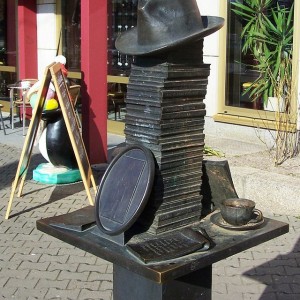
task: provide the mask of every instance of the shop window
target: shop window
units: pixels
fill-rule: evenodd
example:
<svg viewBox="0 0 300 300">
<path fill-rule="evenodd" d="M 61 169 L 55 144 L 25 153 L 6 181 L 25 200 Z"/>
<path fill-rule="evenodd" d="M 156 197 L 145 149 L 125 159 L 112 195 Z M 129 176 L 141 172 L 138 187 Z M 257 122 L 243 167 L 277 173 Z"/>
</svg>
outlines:
<svg viewBox="0 0 300 300">
<path fill-rule="evenodd" d="M 255 57 L 251 48 L 244 47 L 247 42 L 247 36 L 243 35 L 243 31 L 247 25 L 249 27 L 249 18 L 235 12 L 234 10 L 239 8 L 234 4 L 238 2 L 247 5 L 256 5 L 253 3 L 264 3 L 269 1 L 229 0 L 228 3 L 228 23 L 226 69 L 226 88 L 225 105 L 234 107 L 256 109 L 264 109 L 264 100 L 263 96 L 250 95 L 251 90 L 247 90 L 249 86 L 253 84 L 260 77 L 262 73 L 258 68 L 259 62 Z M 278 7 L 284 9 L 288 12 L 293 6 L 294 1 L 290 0 L 274 1 L 269 2 L 271 3 L 267 9 L 261 10 L 272 19 L 272 8 L 274 11 Z M 268 45 L 273 52 L 276 47 L 276 45 L 272 48 L 271 43 Z M 292 47 L 292 39 L 290 42 L 290 50 Z M 256 10 L 257 16 L 259 13 L 259 9 Z"/>
<path fill-rule="evenodd" d="M 16 79 L 16 26 L 15 13 L 16 9 L 15 2 L 13 1 L 0 0 L 0 94 L 1 100 L 9 96 L 8 93 L 7 84 L 15 83 Z"/>
<path fill-rule="evenodd" d="M 107 48 L 108 60 L 107 62 L 108 68 L 109 81 L 108 86 L 108 119 L 115 121 L 124 121 L 125 111 L 125 100 L 128 80 L 126 80 L 130 73 L 131 65 L 134 61 L 134 56 L 123 54 L 116 50 L 115 45 L 115 41 L 119 34 L 135 26 L 137 22 L 137 0 L 115 0 L 111 1 L 108 1 L 108 40 Z"/>
<path fill-rule="evenodd" d="M 62 32 L 60 33 L 62 40 L 62 54 L 66 57 L 67 61 L 67 67 L 69 71 L 76 72 L 80 71 L 81 65 L 81 32 L 80 23 L 81 19 L 80 0 L 64 0 L 61 1 L 62 9 Z"/>
<path fill-rule="evenodd" d="M 113 0 L 108 3 L 108 75 L 125 76 L 129 75 L 131 65 L 134 60 L 134 57 L 129 55 L 125 55 L 121 53 L 115 49 L 115 41 L 118 35 L 127 30 L 135 26 L 137 22 L 137 0 Z"/>
</svg>

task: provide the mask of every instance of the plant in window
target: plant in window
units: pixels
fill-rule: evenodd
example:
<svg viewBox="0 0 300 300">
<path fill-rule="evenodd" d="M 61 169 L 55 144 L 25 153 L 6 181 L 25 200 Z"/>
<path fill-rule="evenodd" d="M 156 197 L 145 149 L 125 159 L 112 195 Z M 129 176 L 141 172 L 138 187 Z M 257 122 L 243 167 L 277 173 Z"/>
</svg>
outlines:
<svg viewBox="0 0 300 300">
<path fill-rule="evenodd" d="M 271 153 L 273 157 L 275 165 L 279 165 L 289 158 L 296 156 L 299 152 L 299 131 L 300 127 L 297 120 L 297 109 L 296 104 L 292 102 L 295 97 L 295 83 L 292 79 L 293 14 L 294 10 L 294 4 L 287 5 L 282 2 L 292 2 L 290 1 L 258 0 L 244 0 L 243 3 L 239 1 L 232 3 L 234 7 L 233 11 L 241 18 L 245 25 L 241 34 L 244 42 L 242 52 L 250 51 L 256 63 L 253 67 L 258 71 L 259 77 L 246 89 L 253 101 L 259 98 L 261 98 L 266 106 L 270 97 L 274 97 L 276 101 L 274 109 L 274 127 L 271 128 L 267 120 L 266 120 L 265 125 L 272 137 L 274 144 L 271 148 Z M 265 115 L 262 120 L 267 119 Z M 259 112 L 260 116 L 263 112 Z"/>
<path fill-rule="evenodd" d="M 279 1 L 269 0 L 244 0 L 243 3 L 238 1 L 232 3 L 234 12 L 241 18 L 245 25 L 241 34 L 244 43 L 242 50 L 243 54 L 250 50 L 256 63 L 253 67 L 259 72 L 259 76 L 245 92 L 249 92 L 250 97 L 254 100 L 261 98 L 265 104 L 268 100 L 268 97 L 274 96 L 275 87 L 274 82 L 270 77 L 270 71 L 275 80 L 280 80 L 280 76 L 286 75 L 282 69 L 283 61 L 292 58 L 293 28 L 293 4 L 288 8 L 283 5 L 279 4 Z M 292 69 L 288 68 L 284 70 L 289 72 L 290 79 L 292 75 Z"/>
</svg>

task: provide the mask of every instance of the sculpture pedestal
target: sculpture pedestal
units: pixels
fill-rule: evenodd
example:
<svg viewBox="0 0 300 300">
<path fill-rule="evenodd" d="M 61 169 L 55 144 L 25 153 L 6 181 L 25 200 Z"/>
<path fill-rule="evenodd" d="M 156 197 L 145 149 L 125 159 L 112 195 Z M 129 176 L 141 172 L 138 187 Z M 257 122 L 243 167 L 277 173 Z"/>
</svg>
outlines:
<svg viewBox="0 0 300 300">
<path fill-rule="evenodd" d="M 186 275 L 163 283 L 157 283 L 144 277 L 127 270 L 124 268 L 114 264 L 113 269 L 114 271 L 113 284 L 114 282 L 113 295 L 114 300 L 135 300 L 139 299 L 148 300 L 173 300 L 180 299 L 197 300 L 201 299 L 206 300 L 210 300 L 212 292 L 211 288 L 212 284 L 212 264 L 204 268 L 197 270 Z"/>
<path fill-rule="evenodd" d="M 114 267 L 114 284 L 113 288 L 114 300 L 165 299 L 211 299 L 212 269 L 212 264 L 233 255 L 289 232 L 289 224 L 266 218 L 262 226 L 256 229 L 245 231 L 236 231 L 221 228 L 210 221 L 210 215 L 199 222 L 196 227 L 203 228 L 214 242 L 215 246 L 204 252 L 196 252 L 177 259 L 169 260 L 154 264 L 145 264 L 129 253 L 126 246 L 121 246 L 105 239 L 93 233 L 97 228 L 93 221 L 94 207 L 87 207 L 64 215 L 47 218 L 37 221 L 37 229 L 81 249 L 113 263 Z"/>
</svg>

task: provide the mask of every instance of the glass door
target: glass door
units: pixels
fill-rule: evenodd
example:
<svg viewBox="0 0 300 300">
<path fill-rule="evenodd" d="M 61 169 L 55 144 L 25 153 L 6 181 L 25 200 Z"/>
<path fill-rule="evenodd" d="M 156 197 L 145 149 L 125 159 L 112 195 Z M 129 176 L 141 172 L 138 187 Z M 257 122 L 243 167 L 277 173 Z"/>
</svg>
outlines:
<svg viewBox="0 0 300 300">
<path fill-rule="evenodd" d="M 6 85 L 16 82 L 17 78 L 16 73 L 16 15 L 16 6 L 15 1 L 0 0 L 0 100 L 3 105 L 4 103 L 5 110 L 9 111 L 9 92 Z"/>
<path fill-rule="evenodd" d="M 108 120 L 124 122 L 125 110 L 125 101 L 128 79 L 130 73 L 131 65 L 134 61 L 134 57 L 129 55 L 125 55 L 119 52 L 115 47 L 115 41 L 119 34 L 135 26 L 137 22 L 137 0 L 114 0 L 108 2 L 108 46 L 107 44 L 108 57 Z"/>
</svg>

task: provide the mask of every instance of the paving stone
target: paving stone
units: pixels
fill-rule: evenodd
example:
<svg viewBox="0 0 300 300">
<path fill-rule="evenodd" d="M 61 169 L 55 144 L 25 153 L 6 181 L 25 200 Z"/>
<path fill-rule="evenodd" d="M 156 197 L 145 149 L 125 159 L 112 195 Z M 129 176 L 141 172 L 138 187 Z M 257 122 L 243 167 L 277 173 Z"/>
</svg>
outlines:
<svg viewBox="0 0 300 300">
<path fill-rule="evenodd" d="M 55 288 L 61 290 L 66 290 L 70 280 L 51 280 L 43 278 L 39 280 L 36 286 L 37 289 L 44 289 Z"/>
<path fill-rule="evenodd" d="M 14 256 L 15 253 L 11 252 L 13 253 L 11 253 L 7 252 L 9 253 L 4 253 L 0 254 L 0 262 L 3 261 L 11 261 L 13 256 Z"/>
<path fill-rule="evenodd" d="M 264 265 L 269 263 L 269 259 L 265 258 L 260 258 L 258 259 L 241 259 L 240 262 L 240 268 L 254 267 L 253 266 L 253 262 L 255 262 L 255 265 L 260 266 L 260 265 Z"/>
<path fill-rule="evenodd" d="M 47 271 L 47 272 L 39 270 L 31 270 L 29 274 L 28 275 L 28 279 L 44 279 L 55 280 L 58 276 L 60 272 L 60 271 L 57 270 L 53 271 Z"/>
<path fill-rule="evenodd" d="M 17 289 L 16 287 L 5 287 L 0 289 L 0 297 L 3 299 L 7 299 L 11 298 L 16 299 L 18 298 L 14 297 L 15 293 L 16 293 Z"/>
<path fill-rule="evenodd" d="M 73 256 L 78 258 L 80 256 L 81 258 L 79 259 L 84 259 L 86 252 L 85 252 L 80 249 L 73 247 L 72 248 L 60 247 L 58 250 L 58 255 L 67 255 L 71 256 L 69 258 L 70 260 Z M 96 258 L 94 255 L 94 259 L 96 262 Z M 51 246 L 53 246 L 52 244 Z M 61 244 L 60 246 L 62 246 Z"/>
<path fill-rule="evenodd" d="M 3 277 L 5 276 L 2 277 L 0 272 L 0 288 L 3 288 L 7 282 L 8 280 L 8 276 Z"/>
<path fill-rule="evenodd" d="M 113 272 L 113 264 L 111 263 L 109 263 L 107 267 L 107 269 L 106 273 L 108 274 L 112 274 Z"/>
<path fill-rule="evenodd" d="M 3 278 L 7 280 L 8 278 L 25 279 L 26 279 L 28 275 L 30 272 L 30 270 L 17 270 L 5 269 L 0 271 L 0 279 L 4 279 Z"/>
<path fill-rule="evenodd" d="M 300 282 L 296 282 L 298 283 L 292 283 L 291 286 L 293 293 L 299 294 L 300 296 Z"/>
<path fill-rule="evenodd" d="M 293 266 L 295 267 L 287 266 L 284 267 L 287 275 L 293 275 L 291 276 L 300 275 L 300 271 L 298 263 L 297 265 Z"/>
<path fill-rule="evenodd" d="M 95 265 L 111 265 L 112 267 L 112 264 L 105 260 L 97 257 L 97 259 Z"/>
<path fill-rule="evenodd" d="M 221 294 L 227 294 L 227 284 L 223 282 L 219 282 L 214 276 L 213 278 L 212 289 L 214 293 Z"/>
<path fill-rule="evenodd" d="M 101 283 L 101 288 L 102 286 L 102 282 L 98 281 L 91 281 L 93 282 L 83 281 L 71 279 L 67 287 L 69 289 L 85 289 L 93 291 L 98 291 Z M 112 289 L 111 287 L 110 289 Z"/>
<path fill-rule="evenodd" d="M 272 284 L 274 281 L 272 275 L 264 275 L 260 276 L 254 275 L 255 276 L 250 276 L 247 274 L 243 274 L 243 276 L 241 276 L 243 285 L 254 284 L 258 282 L 262 283 L 266 285 Z"/>
<path fill-rule="evenodd" d="M 249 284 L 242 286 L 243 285 L 231 284 L 227 284 L 227 289 L 229 296 L 232 292 L 232 294 L 237 293 L 246 293 L 244 294 L 253 293 L 251 294 L 261 293 L 265 290 L 265 286 L 263 285 L 254 284 L 250 285 Z"/>
<path fill-rule="evenodd" d="M 50 262 L 38 262 L 36 263 L 28 261 L 22 261 L 18 269 L 23 270 L 33 270 L 31 269 L 37 270 L 41 270 L 45 271 L 47 270 L 49 265 L 50 265 Z"/>
<path fill-rule="evenodd" d="M 80 289 L 67 290 L 63 290 L 55 288 L 49 288 L 46 295 L 45 294 L 45 299 L 80 299 L 78 297 L 80 293 Z"/>
<path fill-rule="evenodd" d="M 108 269 L 108 265 L 102 265 L 88 264 L 80 263 L 77 270 L 79 272 L 87 271 L 101 273 L 109 273 Z"/>
<path fill-rule="evenodd" d="M 2 260 L 0 260 L 0 267 L 1 271 L 5 272 L 6 268 L 7 269 L 15 270 L 19 268 L 21 262 L 19 261 Z"/>
<path fill-rule="evenodd" d="M 68 263 L 76 263 L 76 262 L 89 264 L 91 265 L 95 264 L 96 260 L 96 257 L 92 255 L 83 256 L 73 255 L 69 255 L 68 259 Z"/>
<path fill-rule="evenodd" d="M 236 275 L 228 276 L 215 276 L 217 277 L 216 280 L 220 283 L 232 284 L 241 285 L 242 281 L 241 276 L 237 271 Z"/>
<path fill-rule="evenodd" d="M 243 298 L 243 293 L 234 292 L 230 294 L 226 294 L 214 292 L 212 294 L 212 299 L 215 300 L 242 300 Z"/>
<path fill-rule="evenodd" d="M 275 267 L 270 267 L 265 266 L 261 267 L 257 267 L 256 269 L 256 273 L 259 275 L 264 275 L 268 274 L 275 275 L 280 275 L 285 274 L 284 268 L 283 266 Z"/>
<path fill-rule="evenodd" d="M 55 262 L 50 262 L 47 270 L 51 271 L 56 270 L 61 270 L 59 271 L 67 270 L 71 272 L 76 272 L 78 268 L 79 264 L 80 263 L 68 264 L 63 264 Z"/>
<path fill-rule="evenodd" d="M 276 293 L 277 300 L 298 300 L 297 296 L 295 299 L 295 295 L 291 294 L 286 294 L 282 293 L 278 292 L 280 293 Z"/>
<path fill-rule="evenodd" d="M 89 299 L 106 300 L 112 300 L 112 292 L 106 291 L 93 291 L 85 289 L 81 289 L 78 299 Z"/>
<path fill-rule="evenodd" d="M 270 300 L 276 300 L 277 298 L 276 293 L 265 293 L 264 291 L 263 295 L 264 295 L 263 297 L 265 298 L 260 298 L 260 294 L 255 294 L 257 293 L 253 294 L 249 293 L 243 294 L 243 300 L 263 300 L 261 299 Z M 221 298 L 219 299 L 221 300 Z"/>
<path fill-rule="evenodd" d="M 100 289 L 103 290 L 112 290 L 113 288 L 113 282 L 111 281 L 103 281 L 102 280 Z"/>
<path fill-rule="evenodd" d="M 54 256 L 52 255 L 58 255 L 60 249 L 58 248 L 42 248 L 36 247 L 31 249 L 31 254 L 46 254 Z"/>
<path fill-rule="evenodd" d="M 96 272 L 90 272 L 89 277 L 89 281 L 93 281 L 97 280 L 102 281 L 112 281 L 113 279 L 113 274 L 108 274 L 104 273 L 104 274 Z"/>
<path fill-rule="evenodd" d="M 35 289 L 29 288 L 18 288 L 16 292 L 15 293 L 15 299 L 21 299 L 19 300 L 26 299 L 44 299 L 45 296 L 47 292 L 47 290 L 38 289 L 34 288 Z"/>
<path fill-rule="evenodd" d="M 6 284 L 5 287 L 13 287 L 22 288 L 33 289 L 36 285 L 38 281 L 38 279 L 20 279 L 13 277 L 15 278 L 9 278 L 9 279 Z"/>
<path fill-rule="evenodd" d="M 88 277 L 90 272 L 79 272 L 81 273 L 76 272 L 62 271 L 59 273 L 58 280 L 63 280 L 68 279 L 72 280 L 73 279 L 84 281 L 86 281 Z"/>
<path fill-rule="evenodd" d="M 36 262 L 40 261 L 40 260 L 42 256 L 42 254 L 33 254 L 35 253 L 29 254 L 23 254 L 21 249 L 21 253 L 15 253 L 13 257 L 12 256 L 12 260 L 18 261 L 22 261 L 23 263 L 23 261 Z"/>
<path fill-rule="evenodd" d="M 66 263 L 68 261 L 69 257 L 68 255 L 57 255 L 53 254 L 55 255 L 47 254 L 42 254 L 39 260 L 41 262 L 50 262 L 52 261 L 62 263 Z"/>
</svg>

